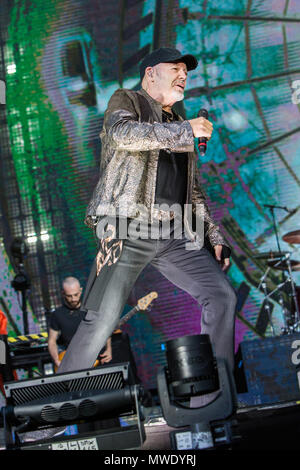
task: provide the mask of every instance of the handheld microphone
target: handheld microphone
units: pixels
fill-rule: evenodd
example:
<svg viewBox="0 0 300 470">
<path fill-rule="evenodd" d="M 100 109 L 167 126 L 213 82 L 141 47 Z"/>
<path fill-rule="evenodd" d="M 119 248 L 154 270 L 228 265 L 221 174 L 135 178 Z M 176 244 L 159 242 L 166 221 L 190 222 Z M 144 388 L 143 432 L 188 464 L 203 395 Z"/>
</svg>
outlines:
<svg viewBox="0 0 300 470">
<path fill-rule="evenodd" d="M 202 137 L 198 138 L 198 147 L 200 155 L 200 156 L 204 156 L 206 152 L 207 144 L 207 138 L 205 137 Z M 202 108 L 203 109 L 200 109 L 197 115 L 197 117 L 203 117 L 206 119 L 208 119 L 208 112 L 206 109 Z"/>
</svg>

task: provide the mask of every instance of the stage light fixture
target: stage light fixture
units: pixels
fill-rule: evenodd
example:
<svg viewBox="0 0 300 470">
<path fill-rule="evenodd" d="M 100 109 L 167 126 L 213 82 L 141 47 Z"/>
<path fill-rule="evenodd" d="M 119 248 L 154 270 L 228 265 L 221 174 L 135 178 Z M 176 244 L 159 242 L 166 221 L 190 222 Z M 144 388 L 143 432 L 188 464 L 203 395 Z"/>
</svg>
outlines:
<svg viewBox="0 0 300 470">
<path fill-rule="evenodd" d="M 236 407 L 236 393 L 233 375 L 230 371 L 225 359 L 215 358 L 209 336 L 204 334 L 188 336 L 168 341 L 166 345 L 167 367 L 160 368 L 157 377 L 159 397 L 164 418 L 170 427 L 188 429 L 177 431 L 172 431 L 170 435 L 172 447 L 177 450 L 207 448 L 214 447 L 212 422 L 219 422 L 218 427 L 222 427 L 224 436 L 223 442 L 228 444 L 230 433 L 230 425 L 225 421 L 234 414 Z M 217 394 L 213 400 L 206 405 L 198 407 L 191 407 L 191 398 L 213 393 Z"/>
<path fill-rule="evenodd" d="M 14 74 L 16 71 L 16 64 L 12 63 L 14 64 L 7 65 L 7 74 Z"/>
<path fill-rule="evenodd" d="M 179 397 L 189 397 L 212 392 L 218 389 L 218 375 L 216 366 L 216 362 L 213 355 L 212 348 L 208 335 L 199 335 L 195 336 L 189 336 L 171 340 L 166 343 L 167 349 L 166 353 L 167 357 L 170 384 L 172 388 L 174 396 Z"/>
<path fill-rule="evenodd" d="M 37 236 L 34 234 L 29 234 L 27 237 L 27 241 L 29 244 L 33 244 L 37 242 L 38 240 Z"/>
<path fill-rule="evenodd" d="M 23 263 L 24 258 L 26 257 L 29 251 L 28 247 L 26 243 L 23 239 L 22 237 L 15 237 L 13 241 L 10 248 L 12 254 L 15 259 L 17 263 Z"/>
<path fill-rule="evenodd" d="M 30 280 L 25 270 L 24 265 L 24 260 L 28 254 L 29 250 L 28 246 L 22 237 L 16 237 L 13 241 L 10 248 L 13 257 L 16 265 L 16 275 L 11 283 L 12 287 L 18 292 L 21 292 L 22 296 L 22 308 L 24 329 L 24 333 L 26 336 L 29 332 L 28 319 L 27 303 L 28 291 L 31 285 Z"/>
<path fill-rule="evenodd" d="M 47 241 L 51 238 L 50 237 L 47 231 L 43 231 L 42 233 L 41 231 L 40 237 L 42 241 Z"/>
</svg>

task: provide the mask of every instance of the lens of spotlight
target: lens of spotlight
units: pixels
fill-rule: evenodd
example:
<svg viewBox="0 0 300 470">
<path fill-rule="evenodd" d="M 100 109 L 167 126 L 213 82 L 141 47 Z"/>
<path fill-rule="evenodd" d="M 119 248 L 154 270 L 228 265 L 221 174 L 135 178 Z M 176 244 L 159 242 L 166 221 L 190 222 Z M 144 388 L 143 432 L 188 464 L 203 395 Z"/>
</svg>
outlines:
<svg viewBox="0 0 300 470">
<path fill-rule="evenodd" d="M 210 340 L 209 335 L 201 335 L 187 336 L 180 338 L 171 340 L 166 343 L 167 351 L 167 358 L 169 378 L 169 382 L 172 388 L 174 396 L 179 397 L 188 397 L 212 392 L 219 389 L 218 375 L 216 361 L 214 357 Z"/>
</svg>

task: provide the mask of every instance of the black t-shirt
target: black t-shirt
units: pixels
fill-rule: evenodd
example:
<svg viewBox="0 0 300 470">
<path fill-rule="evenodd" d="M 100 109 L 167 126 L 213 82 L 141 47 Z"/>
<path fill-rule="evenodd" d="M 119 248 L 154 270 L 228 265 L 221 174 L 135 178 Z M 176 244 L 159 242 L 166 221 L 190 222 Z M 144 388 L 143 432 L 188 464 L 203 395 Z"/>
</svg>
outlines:
<svg viewBox="0 0 300 470">
<path fill-rule="evenodd" d="M 165 203 L 169 205 L 176 203 L 182 206 L 186 203 L 187 188 L 188 166 L 188 154 L 185 152 L 179 153 L 175 153 L 165 150 L 160 150 L 158 163 L 157 174 L 156 192 L 155 203 L 157 204 L 161 204 Z M 179 119 L 174 113 L 173 116 L 165 111 L 163 111 L 163 122 L 171 122 Z"/>
<path fill-rule="evenodd" d="M 81 321 L 85 318 L 86 313 L 87 312 L 79 309 L 71 309 L 66 306 L 65 304 L 58 308 L 51 314 L 49 327 L 52 329 L 61 332 L 57 342 L 60 345 L 65 348 L 67 348 L 79 325 Z"/>
</svg>

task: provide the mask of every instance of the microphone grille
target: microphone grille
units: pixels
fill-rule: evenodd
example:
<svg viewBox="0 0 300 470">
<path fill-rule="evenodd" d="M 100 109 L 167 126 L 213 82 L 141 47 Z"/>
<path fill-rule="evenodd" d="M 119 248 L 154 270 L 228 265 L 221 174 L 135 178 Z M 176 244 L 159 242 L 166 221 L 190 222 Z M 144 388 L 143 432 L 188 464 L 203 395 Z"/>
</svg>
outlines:
<svg viewBox="0 0 300 470">
<path fill-rule="evenodd" d="M 197 117 L 205 117 L 203 118 L 208 119 L 208 112 L 205 108 L 201 108 L 203 109 L 200 109 L 197 115 Z"/>
</svg>

